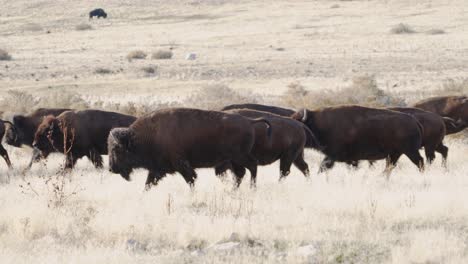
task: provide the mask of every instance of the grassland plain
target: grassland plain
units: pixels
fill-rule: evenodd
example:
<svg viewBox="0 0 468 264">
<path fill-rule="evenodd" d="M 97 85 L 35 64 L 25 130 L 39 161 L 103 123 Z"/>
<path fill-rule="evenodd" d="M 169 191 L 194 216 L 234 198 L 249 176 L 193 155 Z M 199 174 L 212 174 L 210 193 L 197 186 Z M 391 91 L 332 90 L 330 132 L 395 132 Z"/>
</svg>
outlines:
<svg viewBox="0 0 468 264">
<path fill-rule="evenodd" d="M 432 95 L 468 93 L 468 18 L 466 0 L 310 1 L 235 1 L 219 0 L 133 1 L 111 0 L 100 3 L 109 15 L 107 20 L 88 20 L 88 11 L 97 7 L 95 1 L 0 0 L 0 49 L 5 59 L 0 60 L 0 109 L 5 120 L 38 107 L 99 108 L 139 115 L 161 107 L 180 105 L 216 109 L 226 104 L 246 101 L 281 105 L 294 108 L 356 103 L 375 106 L 406 105 Z M 131 183 L 105 170 L 95 170 L 88 160 L 82 160 L 71 174 L 59 174 L 64 156 L 54 154 L 47 162 L 34 165 L 31 171 L 23 173 L 32 150 L 6 146 L 15 168 L 9 171 L 0 160 L 0 263 L 7 263 L 409 263 L 468 263 L 468 160 L 467 137 L 457 136 L 445 140 L 450 149 L 448 168 L 442 168 L 440 158 L 422 174 L 404 157 L 387 182 L 382 175 L 384 163 L 380 162 L 370 169 L 365 162 L 356 170 L 340 164 L 328 173 L 316 174 L 322 155 L 313 151 L 306 151 L 306 159 L 313 173 L 308 181 L 295 168 L 285 182 L 278 183 L 278 164 L 260 168 L 257 190 L 250 190 L 247 178 L 239 190 L 232 190 L 232 183 L 218 180 L 211 169 L 198 170 L 199 178 L 192 192 L 179 175 L 169 176 L 150 192 L 143 192 L 146 171 L 136 170 Z M 154 53 L 171 50 L 172 56 L 166 59 L 153 58 Z M 140 59 L 127 59 L 134 50 L 148 55 Z M 187 53 L 196 53 L 196 60 L 185 60 Z"/>
</svg>

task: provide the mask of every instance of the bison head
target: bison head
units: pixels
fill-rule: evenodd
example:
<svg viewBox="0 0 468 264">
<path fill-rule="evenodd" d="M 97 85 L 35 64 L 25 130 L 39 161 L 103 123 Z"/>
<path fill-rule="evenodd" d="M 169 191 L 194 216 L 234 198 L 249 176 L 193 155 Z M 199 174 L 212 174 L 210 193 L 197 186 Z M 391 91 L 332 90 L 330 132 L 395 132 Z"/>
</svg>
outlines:
<svg viewBox="0 0 468 264">
<path fill-rule="evenodd" d="M 43 120 L 37 129 L 36 133 L 34 138 L 33 147 L 40 150 L 43 156 L 47 156 L 47 155 L 55 150 L 61 151 L 63 148 L 63 135 L 60 122 L 53 116 L 46 116 Z"/>
<path fill-rule="evenodd" d="M 25 123 L 26 119 L 24 116 L 20 115 L 15 115 L 13 118 L 13 126 L 9 126 L 6 130 L 5 139 L 7 144 L 17 147 L 21 147 L 24 141 L 25 137 L 24 133 L 25 127 Z"/>
<path fill-rule="evenodd" d="M 120 174 L 125 180 L 129 181 L 132 170 L 136 167 L 137 163 L 136 155 L 134 154 L 134 150 L 133 141 L 134 135 L 132 130 L 128 128 L 113 128 L 108 137 L 108 144 L 109 166 L 110 171 L 114 173 Z"/>
</svg>

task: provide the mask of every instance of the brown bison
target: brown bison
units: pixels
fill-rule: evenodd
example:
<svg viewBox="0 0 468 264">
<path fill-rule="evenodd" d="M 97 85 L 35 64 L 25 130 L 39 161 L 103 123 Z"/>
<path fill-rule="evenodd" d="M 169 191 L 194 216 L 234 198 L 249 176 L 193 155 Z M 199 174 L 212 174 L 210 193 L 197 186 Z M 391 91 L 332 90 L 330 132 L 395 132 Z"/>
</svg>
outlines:
<svg viewBox="0 0 468 264">
<path fill-rule="evenodd" d="M 60 114 L 65 111 L 69 111 L 71 109 L 53 108 L 40 108 L 35 110 L 35 111 L 28 115 L 15 115 L 13 118 L 13 125 L 9 127 L 6 131 L 5 138 L 6 143 L 15 147 L 21 147 L 22 145 L 26 145 L 32 147 L 33 142 L 35 133 L 39 125 L 42 121 L 45 116 L 52 115 L 56 116 Z M 33 162 L 38 161 L 42 158 L 44 158 L 47 156 L 41 156 L 39 151 L 35 149 L 28 167 L 29 168 L 31 167 Z"/>
<path fill-rule="evenodd" d="M 271 127 L 268 120 L 262 119 L 249 119 L 237 114 L 185 108 L 171 108 L 169 109 L 159 110 L 139 118 L 128 128 L 116 128 L 111 131 L 108 140 L 109 163 L 111 172 L 120 174 L 124 179 L 129 180 L 133 168 L 144 168 L 149 170 L 146 182 L 146 189 L 155 184 L 167 174 L 178 172 L 182 175 L 187 183 L 192 187 L 197 176 L 193 168 L 204 168 L 213 167 L 227 161 L 249 170 L 251 174 L 252 184 L 256 181 L 257 161 L 251 153 L 255 138 L 255 129 L 256 123 L 265 123 L 268 127 L 264 133 L 271 134 Z"/>
<path fill-rule="evenodd" d="M 468 124 L 468 96 L 443 96 L 441 97 L 434 97 L 423 100 L 415 104 L 414 107 L 422 109 L 426 111 L 432 112 L 444 117 L 449 117 L 456 121 L 456 123 L 451 122 L 450 120 L 446 120 L 447 134 L 451 134 L 456 133 L 466 128 Z"/>
<path fill-rule="evenodd" d="M 38 149 L 43 155 L 47 155 L 54 150 L 66 154 L 65 169 L 72 169 L 78 159 L 87 156 L 97 168 L 101 168 L 103 163 L 101 155 L 107 155 L 107 138 L 111 129 L 117 127 L 127 127 L 137 119 L 135 117 L 118 113 L 95 110 L 83 110 L 79 111 L 66 111 L 56 117 L 52 116 L 46 117 L 37 129 L 34 142 L 33 147 Z"/>
<path fill-rule="evenodd" d="M 405 113 L 410 115 L 414 117 L 423 127 L 423 131 L 422 146 L 424 147 L 426 158 L 428 163 L 432 163 L 435 158 L 435 151 L 439 152 L 443 157 L 443 164 L 445 165 L 448 152 L 448 148 L 443 144 L 443 140 L 445 136 L 446 132 L 445 123 L 443 118 L 436 114 L 429 112 L 416 108 L 394 107 L 396 108 L 388 108 L 392 110 Z"/>
<path fill-rule="evenodd" d="M 275 106 L 271 106 L 258 104 L 251 104 L 247 103 L 249 104 L 234 104 L 223 107 L 221 110 L 222 111 L 241 109 L 247 109 L 265 112 L 275 114 L 281 116 L 288 117 L 292 116 L 295 112 L 294 110 L 284 108 Z"/>
<path fill-rule="evenodd" d="M 307 137 L 315 141 L 309 144 L 319 148 L 319 144 L 310 130 L 302 123 L 292 119 L 283 117 L 265 112 L 246 109 L 239 110 L 230 110 L 225 112 L 238 114 L 250 118 L 263 118 L 269 121 L 272 127 L 272 133 L 270 138 L 263 132 L 265 128 L 256 126 L 255 131 L 255 141 L 251 153 L 255 159 L 257 159 L 259 165 L 268 165 L 280 159 L 280 180 L 289 174 L 292 163 L 307 177 L 309 176 L 309 170 L 308 165 L 303 158 L 303 152 Z M 223 175 L 228 168 L 234 170 L 238 184 L 240 184 L 245 173 L 245 168 L 232 166 L 229 161 L 216 167 L 216 175 Z M 305 136 L 308 132 L 308 137 Z"/>
<path fill-rule="evenodd" d="M 237 110 L 244 109 L 259 111 L 273 114 L 284 117 L 290 118 L 295 112 L 294 110 L 273 106 L 257 104 L 234 104 L 223 107 L 221 111 Z M 315 148 L 319 147 L 316 140 L 317 140 L 306 126 L 303 127 L 306 129 L 305 133 L 307 138 L 305 148 Z"/>
<path fill-rule="evenodd" d="M 0 142 L 0 154 L 5 160 L 5 161 L 10 169 L 12 166 L 12 165 L 7 152 Z M 10 127 L 13 127 L 13 125 L 11 122 L 2 120 L 0 118 L 0 140 L 2 139 L 4 135 L 6 130 L 5 123 L 10 125 Z"/>
<path fill-rule="evenodd" d="M 304 109 L 294 114 L 292 118 L 303 121 L 315 135 L 323 147 L 322 151 L 326 156 L 320 167 L 322 171 L 333 167 L 335 161 L 345 162 L 349 164 L 355 164 L 360 160 L 374 160 L 387 159 L 387 172 L 391 171 L 402 154 L 406 155 L 422 171 L 424 167 L 424 162 L 418 151 L 422 146 L 423 129 L 421 124 L 410 115 L 385 109 L 377 109 L 351 105 L 347 106 L 330 107 L 312 111 Z"/>
</svg>

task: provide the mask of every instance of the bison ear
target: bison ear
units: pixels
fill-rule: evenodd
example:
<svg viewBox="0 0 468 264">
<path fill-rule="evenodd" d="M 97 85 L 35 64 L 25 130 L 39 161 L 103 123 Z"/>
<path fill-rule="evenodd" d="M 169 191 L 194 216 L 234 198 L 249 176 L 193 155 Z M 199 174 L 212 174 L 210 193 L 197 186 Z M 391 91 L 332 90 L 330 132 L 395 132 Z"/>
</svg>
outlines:
<svg viewBox="0 0 468 264">
<path fill-rule="evenodd" d="M 132 132 L 127 128 L 116 128 L 111 130 L 110 135 L 117 143 L 123 146 L 127 149 L 131 149 L 132 147 Z"/>
</svg>

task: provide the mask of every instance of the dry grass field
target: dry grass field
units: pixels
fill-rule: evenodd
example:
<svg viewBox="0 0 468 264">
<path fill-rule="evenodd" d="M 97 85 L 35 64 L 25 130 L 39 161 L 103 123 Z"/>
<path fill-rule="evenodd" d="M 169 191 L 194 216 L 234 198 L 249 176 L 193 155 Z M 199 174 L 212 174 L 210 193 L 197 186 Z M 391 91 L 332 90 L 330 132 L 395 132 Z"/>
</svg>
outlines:
<svg viewBox="0 0 468 264">
<path fill-rule="evenodd" d="M 7 121 L 16 113 L 26 113 L 37 107 L 99 108 L 139 115 L 162 107 L 181 106 L 216 109 L 230 103 L 257 102 L 296 108 L 352 103 L 374 106 L 409 105 L 420 99 L 435 95 L 468 94 L 468 12 L 466 0 L 278 1 L 231 0 L 105 1 L 0 0 L 0 110 Z M 340 164 L 327 173 L 316 174 L 323 155 L 314 151 L 305 151 L 312 175 L 307 181 L 296 168 L 284 182 L 278 183 L 279 171 L 277 163 L 259 169 L 257 189 L 250 189 L 247 178 L 238 190 L 233 190 L 232 182 L 219 180 L 212 169 L 199 170 L 195 188 L 191 191 L 180 175 L 169 176 L 149 192 L 143 192 L 146 170 L 137 170 L 129 183 L 105 169 L 97 170 L 84 158 L 70 175 L 60 173 L 64 156 L 57 154 L 23 173 L 32 151 L 27 148 L 15 148 L 4 144 L 14 165 L 10 171 L 0 159 L 0 263 L 421 263 L 468 263 L 468 138 L 462 135 L 445 139 L 449 150 L 448 168 L 442 168 L 440 155 L 422 174 L 404 156 L 388 181 L 383 177 L 384 162 L 379 162 L 371 169 L 364 161 L 357 170 Z M 88 11 L 103 7 L 108 14 L 108 19 L 88 20 Z M 197 56 L 193 61 L 185 59 L 190 52 Z"/>
</svg>

